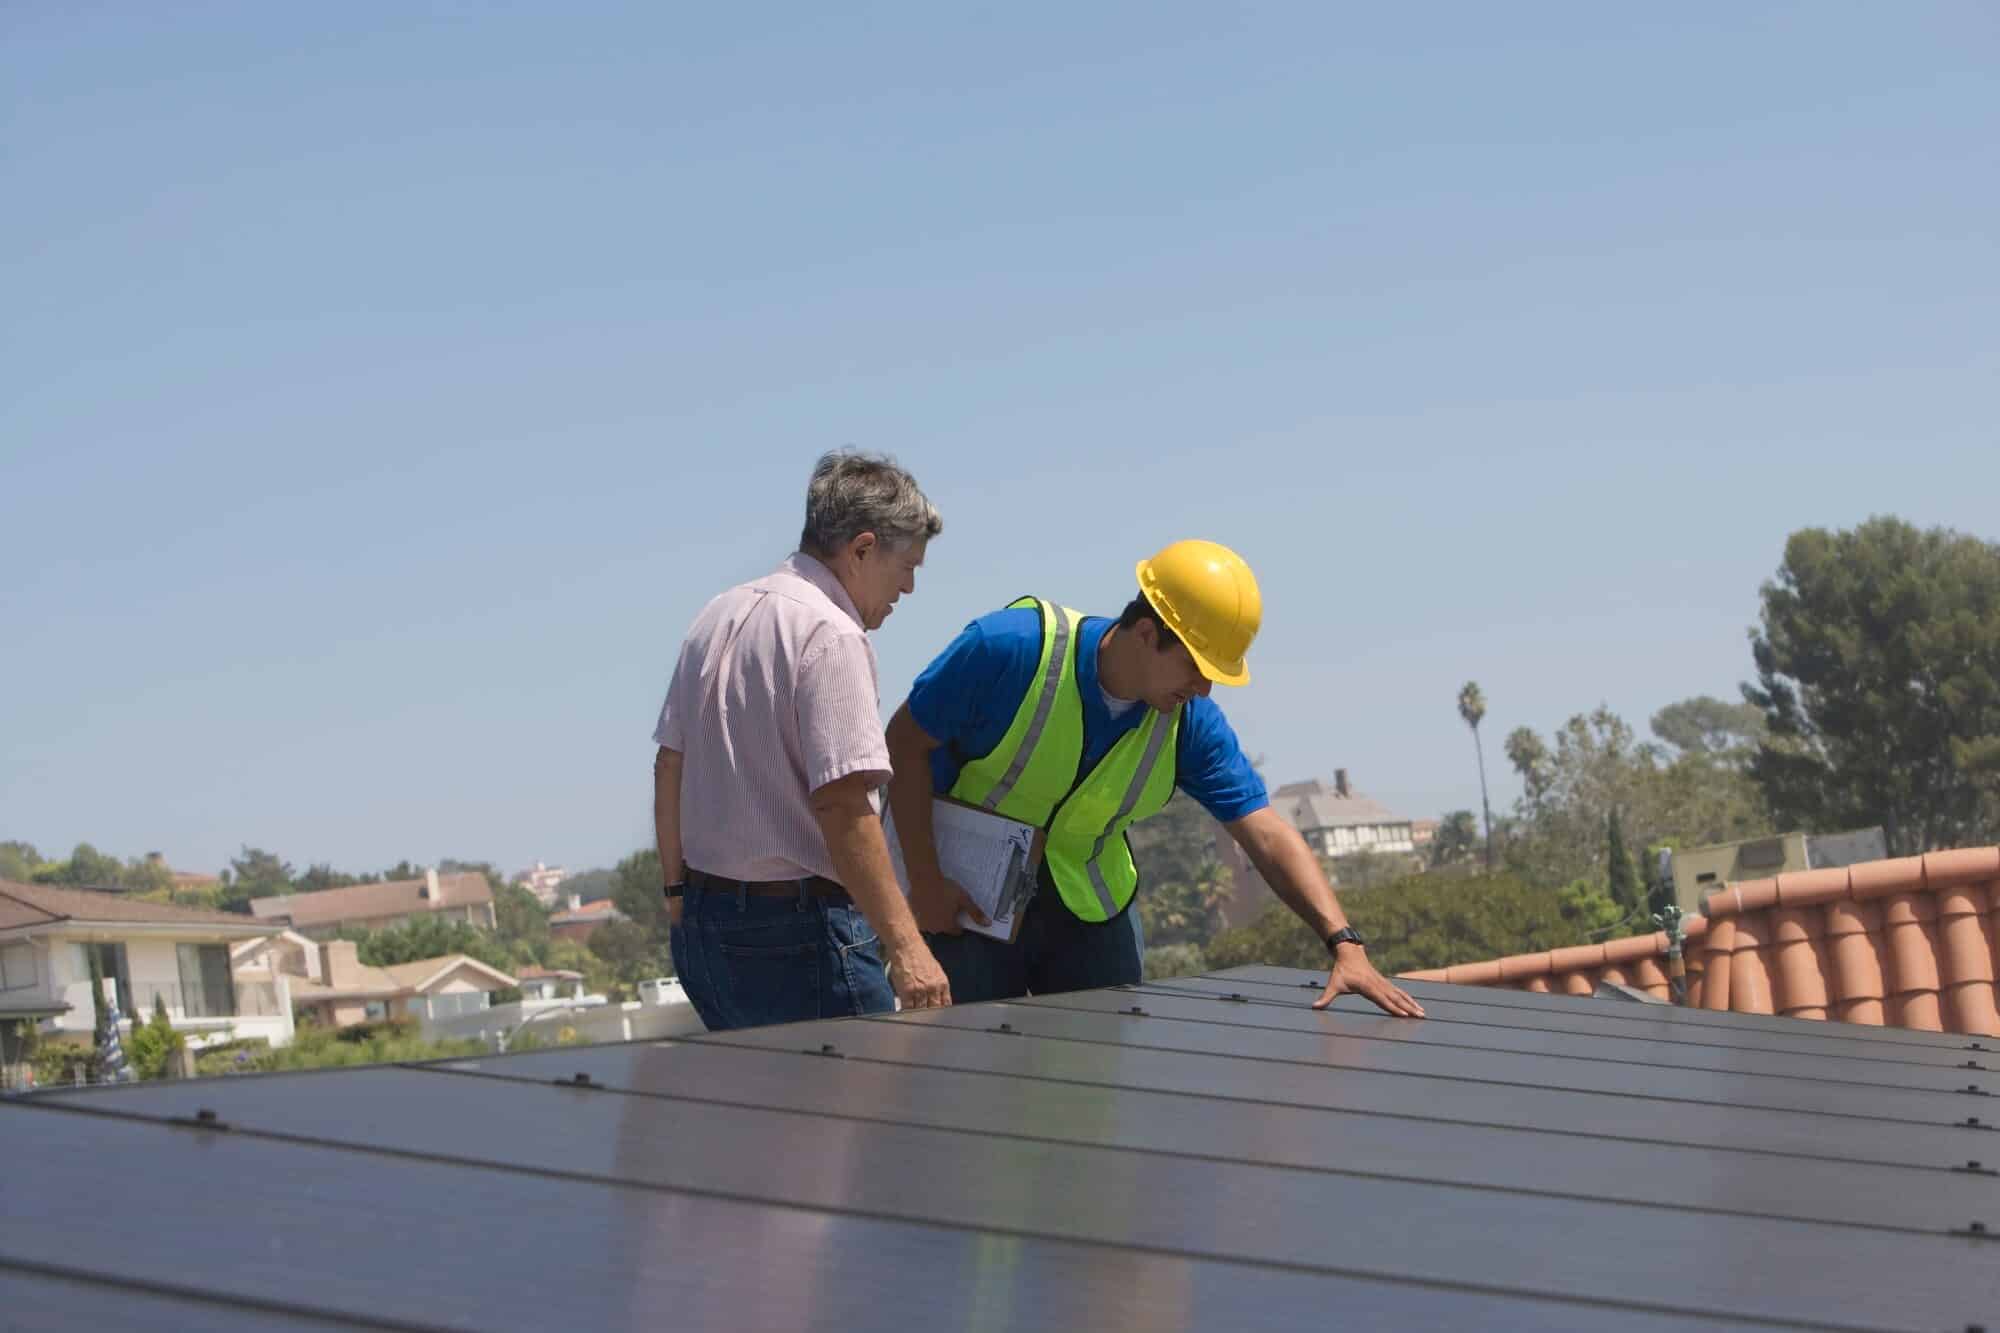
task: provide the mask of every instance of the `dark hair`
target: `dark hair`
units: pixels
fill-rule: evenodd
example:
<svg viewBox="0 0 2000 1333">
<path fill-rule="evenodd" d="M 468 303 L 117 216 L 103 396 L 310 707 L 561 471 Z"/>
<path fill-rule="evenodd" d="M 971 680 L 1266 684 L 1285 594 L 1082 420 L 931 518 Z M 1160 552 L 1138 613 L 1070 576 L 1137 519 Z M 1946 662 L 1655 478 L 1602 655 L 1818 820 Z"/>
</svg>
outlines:
<svg viewBox="0 0 2000 1333">
<path fill-rule="evenodd" d="M 1156 628 L 1158 639 L 1158 651 L 1167 652 L 1181 643 L 1179 636 L 1171 629 L 1146 597 L 1142 594 L 1134 597 L 1121 614 L 1116 627 L 1122 630 L 1132 629 L 1143 621 L 1150 621 Z"/>
</svg>

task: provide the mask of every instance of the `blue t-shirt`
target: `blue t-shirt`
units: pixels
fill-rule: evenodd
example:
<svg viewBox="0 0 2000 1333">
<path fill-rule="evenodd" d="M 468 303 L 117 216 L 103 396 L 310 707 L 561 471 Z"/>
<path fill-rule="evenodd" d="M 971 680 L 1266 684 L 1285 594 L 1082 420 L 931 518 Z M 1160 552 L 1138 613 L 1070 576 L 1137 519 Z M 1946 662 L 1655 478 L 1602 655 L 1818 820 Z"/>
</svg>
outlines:
<svg viewBox="0 0 2000 1333">
<path fill-rule="evenodd" d="M 908 702 L 912 717 L 927 735 L 941 743 L 931 755 L 934 792 L 949 793 L 965 763 L 991 752 L 1003 738 L 1035 678 L 1042 647 L 1040 615 L 1033 607 L 997 611 L 974 621 L 916 678 Z M 1183 707 L 1177 741 L 1176 783 L 1220 822 L 1232 822 L 1269 805 L 1267 791 L 1218 705 L 1207 697 L 1195 697 Z M 1098 652 L 1104 633 L 1116 622 L 1106 617 L 1085 617 L 1076 636 L 1077 681 L 1083 709 L 1086 772 L 1099 762 L 1117 740 L 1145 720 L 1146 707 L 1132 707 L 1113 717 L 1098 679 Z"/>
</svg>

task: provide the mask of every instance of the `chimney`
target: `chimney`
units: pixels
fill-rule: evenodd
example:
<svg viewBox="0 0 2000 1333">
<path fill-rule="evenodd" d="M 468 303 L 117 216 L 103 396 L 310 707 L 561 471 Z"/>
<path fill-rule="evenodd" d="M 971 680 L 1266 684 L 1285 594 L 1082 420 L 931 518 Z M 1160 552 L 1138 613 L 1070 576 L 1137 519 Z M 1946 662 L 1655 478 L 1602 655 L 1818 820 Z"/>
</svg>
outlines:
<svg viewBox="0 0 2000 1333">
<path fill-rule="evenodd" d="M 567 894 L 568 910 L 573 911 L 579 910 L 581 906 L 581 901 L 580 894 L 576 893 Z"/>
<path fill-rule="evenodd" d="M 151 851 L 146 854 L 146 862 L 150 865 L 164 865 L 164 856 L 162 852 L 156 851 Z"/>
<path fill-rule="evenodd" d="M 1351 796 L 1347 769 L 1336 769 L 1335 776 L 1335 790 L 1337 797 L 1345 799 Z"/>
<path fill-rule="evenodd" d="M 320 944 L 325 985 L 335 988 L 356 984 L 361 980 L 361 966 L 358 961 L 357 943 L 350 940 L 329 940 Z"/>
<path fill-rule="evenodd" d="M 420 892 L 420 896 L 433 902 L 439 901 L 439 881 L 435 867 L 425 869 L 425 886 Z"/>
</svg>

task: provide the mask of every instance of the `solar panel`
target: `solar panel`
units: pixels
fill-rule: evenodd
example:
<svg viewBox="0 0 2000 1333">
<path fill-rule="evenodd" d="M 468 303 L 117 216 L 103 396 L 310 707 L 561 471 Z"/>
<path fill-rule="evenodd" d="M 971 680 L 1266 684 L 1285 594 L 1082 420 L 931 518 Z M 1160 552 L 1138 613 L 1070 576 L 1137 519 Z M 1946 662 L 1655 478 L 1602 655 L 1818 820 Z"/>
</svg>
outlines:
<svg viewBox="0 0 2000 1333">
<path fill-rule="evenodd" d="M 1965 1163 L 2000 1154 L 1975 1109 L 1992 1089 L 1937 1044 L 1837 1041 L 1822 1053 L 1781 1026 L 1736 1026 L 1726 1014 L 1639 1020 L 1622 1039 L 1605 1020 L 1628 1006 L 1530 995 L 1525 1004 L 1472 1004 L 1472 988 L 1428 987 L 1429 1023 L 1390 1020 L 1345 1004 L 1321 1014 L 1284 970 L 1245 969 L 1208 978 L 938 1011 L 429 1064 L 143 1085 L 12 1099 L 9 1166 L 0 1264 L 30 1310 L 96 1311 L 114 1324 L 158 1301 L 152 1322 L 259 1328 L 310 1315 L 418 1327 L 479 1328 L 525 1316 L 593 1327 L 1404 1328 L 1417 1326 L 1660 1329 L 1784 1324 L 1852 1328 L 1964 1328 L 2000 1308 L 2000 1248 L 1983 1238 L 2000 1178 Z"/>
</svg>

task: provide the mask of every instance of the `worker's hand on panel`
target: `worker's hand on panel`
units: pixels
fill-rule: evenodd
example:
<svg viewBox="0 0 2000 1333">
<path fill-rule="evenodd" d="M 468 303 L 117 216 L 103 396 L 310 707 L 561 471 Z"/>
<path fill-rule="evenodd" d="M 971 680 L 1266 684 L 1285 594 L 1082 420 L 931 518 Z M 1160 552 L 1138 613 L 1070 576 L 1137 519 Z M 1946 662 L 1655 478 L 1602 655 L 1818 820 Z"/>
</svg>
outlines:
<svg viewBox="0 0 2000 1333">
<path fill-rule="evenodd" d="M 1422 1018 L 1426 1016 L 1424 1009 L 1414 998 L 1376 970 L 1360 946 L 1343 945 L 1326 987 L 1311 1007 L 1325 1009 L 1341 994 L 1352 993 L 1362 996 L 1391 1016 Z"/>
</svg>

